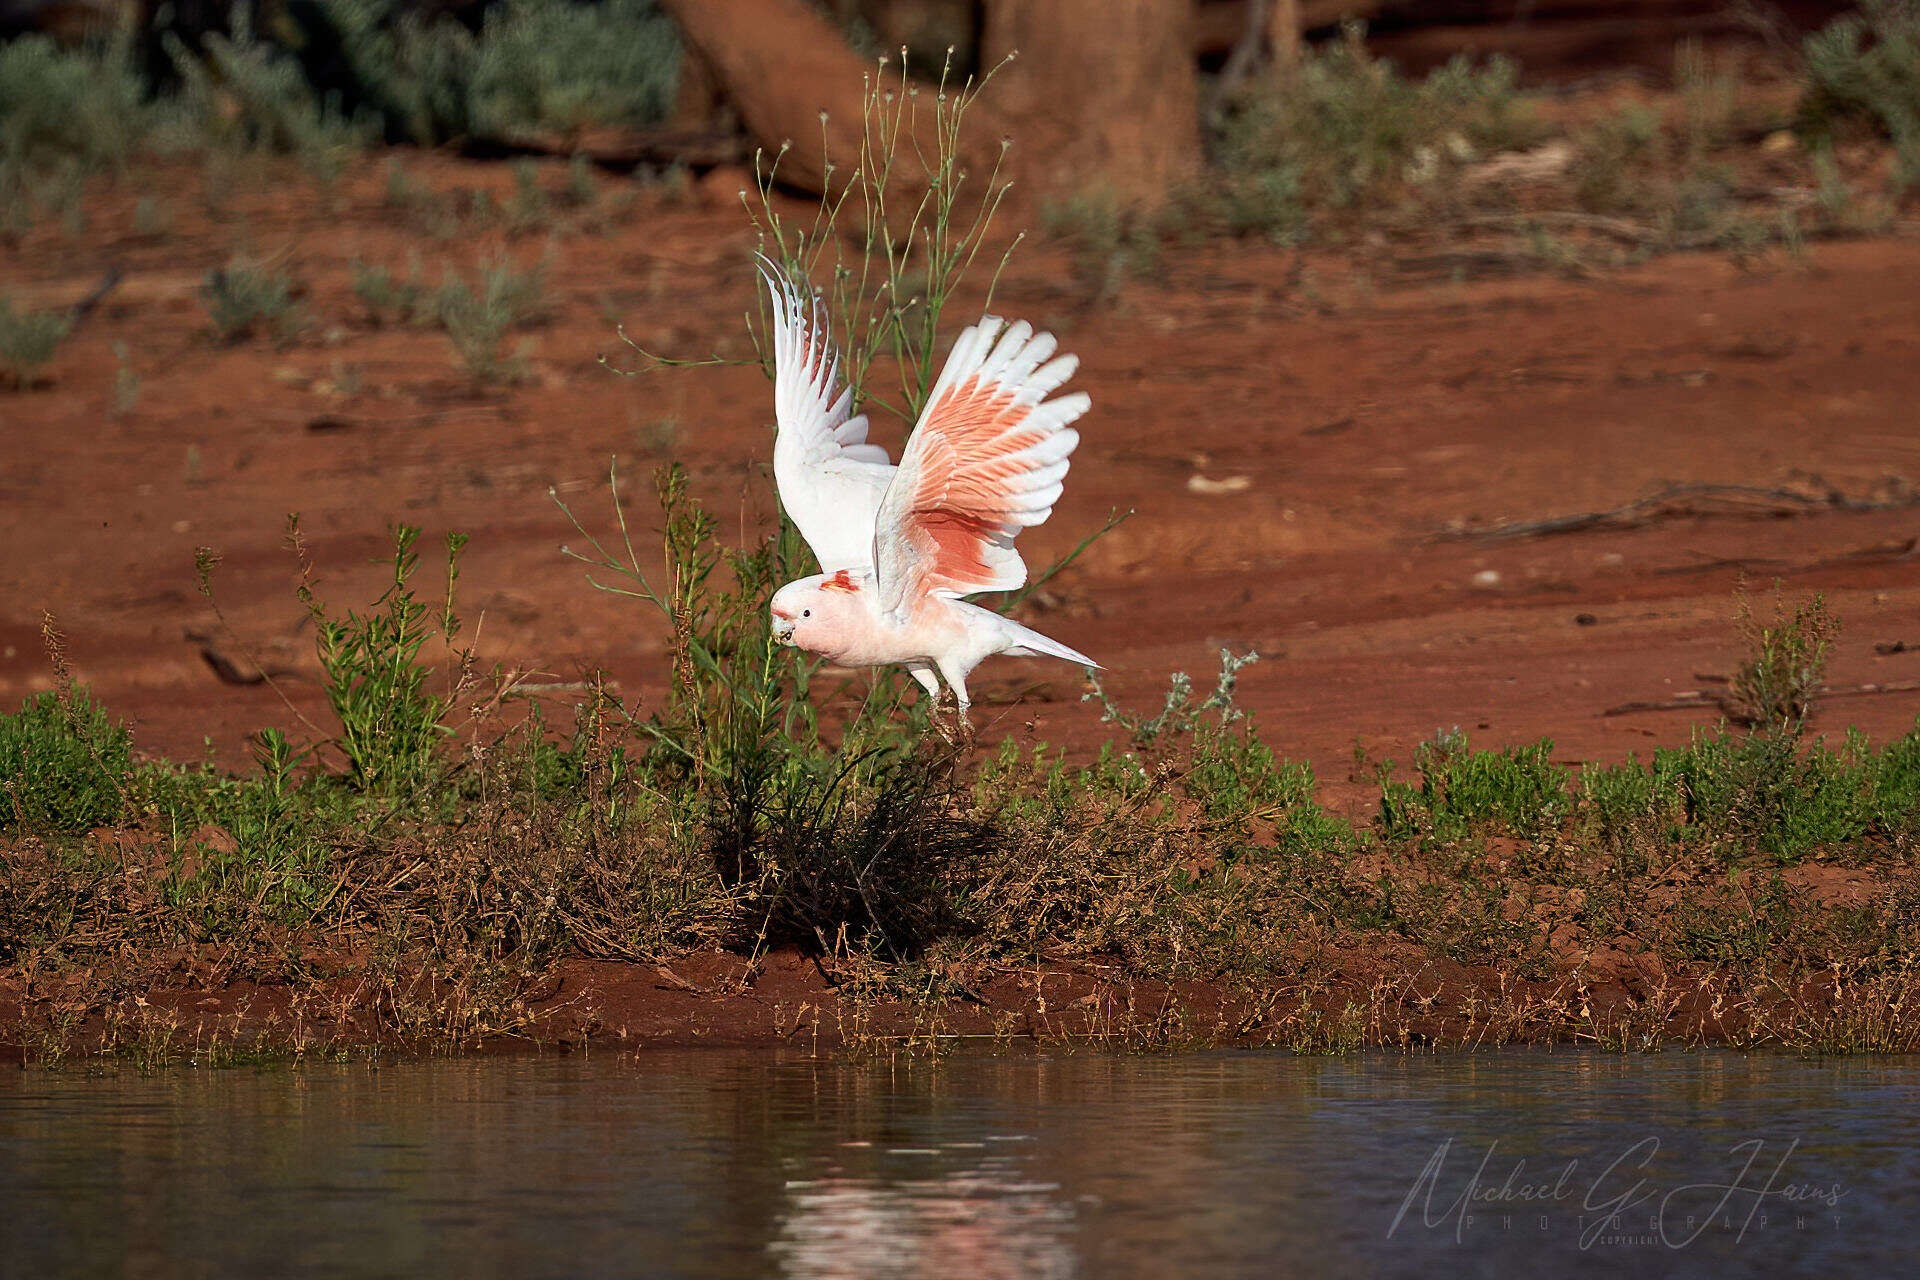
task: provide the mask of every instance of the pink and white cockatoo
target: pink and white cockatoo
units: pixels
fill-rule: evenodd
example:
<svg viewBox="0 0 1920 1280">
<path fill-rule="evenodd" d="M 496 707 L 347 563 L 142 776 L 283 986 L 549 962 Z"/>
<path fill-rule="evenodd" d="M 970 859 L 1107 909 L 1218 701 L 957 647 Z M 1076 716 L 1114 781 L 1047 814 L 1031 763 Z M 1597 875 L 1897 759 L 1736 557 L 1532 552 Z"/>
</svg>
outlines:
<svg viewBox="0 0 1920 1280">
<path fill-rule="evenodd" d="M 1079 434 L 1070 426 L 1091 404 L 1084 392 L 1045 399 L 1075 373 L 1077 358 L 1057 356 L 1054 336 L 987 315 L 959 335 L 896 468 L 883 448 L 867 442 L 866 416 L 851 416 L 851 390 L 838 386 L 839 362 L 818 305 L 769 263 L 762 271 L 771 296 L 777 430 L 773 468 L 782 505 L 816 555 L 823 572 L 782 586 L 770 601 L 775 638 L 846 666 L 902 665 L 938 704 L 941 678 L 952 689 L 961 734 L 969 734 L 967 676 L 991 654 L 1057 657 L 1092 668 L 1100 665 L 1073 649 L 962 598 L 975 592 L 1014 590 L 1025 583 L 1028 569 L 1012 544 L 1021 529 L 1045 521 L 1059 496 Z"/>
</svg>

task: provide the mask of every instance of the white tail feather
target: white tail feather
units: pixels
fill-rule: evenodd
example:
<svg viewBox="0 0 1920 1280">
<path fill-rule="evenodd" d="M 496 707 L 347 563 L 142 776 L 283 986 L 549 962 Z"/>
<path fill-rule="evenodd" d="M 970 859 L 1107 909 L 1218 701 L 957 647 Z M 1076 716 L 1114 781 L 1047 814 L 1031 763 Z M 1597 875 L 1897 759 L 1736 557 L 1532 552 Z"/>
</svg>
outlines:
<svg viewBox="0 0 1920 1280">
<path fill-rule="evenodd" d="M 1072 648 L 1011 620 L 1001 617 L 999 623 L 1015 644 L 1003 652 L 1015 656 L 1046 656 L 1055 657 L 1087 667 L 1103 669 L 1101 664 Z"/>
</svg>

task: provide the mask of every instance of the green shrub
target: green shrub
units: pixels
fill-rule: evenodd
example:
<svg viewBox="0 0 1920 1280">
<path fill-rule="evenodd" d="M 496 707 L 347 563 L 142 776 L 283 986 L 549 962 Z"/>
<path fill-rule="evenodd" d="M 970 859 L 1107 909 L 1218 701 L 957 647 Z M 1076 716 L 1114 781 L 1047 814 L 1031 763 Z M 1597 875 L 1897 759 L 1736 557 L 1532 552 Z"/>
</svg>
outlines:
<svg viewBox="0 0 1920 1280">
<path fill-rule="evenodd" d="M 1516 66 L 1498 56 L 1477 67 L 1462 56 L 1417 81 L 1402 77 L 1390 63 L 1373 58 L 1365 48 L 1363 27 L 1349 23 L 1339 41 L 1309 52 L 1289 76 L 1268 78 L 1262 91 L 1228 114 L 1216 128 L 1215 148 L 1223 170 L 1222 207 L 1235 230 L 1259 230 L 1281 241 L 1299 237 L 1303 211 L 1338 210 L 1385 201 L 1405 188 L 1430 182 L 1449 166 L 1491 150 L 1515 145 L 1531 137 L 1533 127 L 1518 105 Z"/>
<path fill-rule="evenodd" d="M 1612 766 L 1588 763 L 1580 771 L 1577 790 L 1578 810 L 1587 831 L 1606 847 L 1618 851 L 1670 838 L 1675 828 L 1685 821 L 1685 802 L 1672 775 L 1671 760 L 1657 757 L 1654 768 L 1631 761 Z"/>
<path fill-rule="evenodd" d="M 17 384 L 24 384 L 35 370 L 50 360 L 71 329 L 72 319 L 68 312 L 15 310 L 10 299 L 0 294 L 0 376 Z"/>
<path fill-rule="evenodd" d="M 238 151 L 258 151 L 294 155 L 324 178 L 335 178 L 347 159 L 371 143 L 375 128 L 369 120 L 348 120 L 336 99 L 321 99 L 315 92 L 299 62 L 279 47 L 255 38 L 250 9 L 243 4 L 234 10 L 232 34 L 209 33 L 195 52 L 169 34 L 167 48 L 183 86 L 174 110 L 199 145 Z"/>
<path fill-rule="evenodd" d="M 310 921 L 336 883 L 331 843 L 352 827 L 356 798 L 334 780 L 317 774 L 296 783 L 291 770 L 311 753 L 294 750 L 276 729 L 253 735 L 254 754 L 262 776 L 239 777 L 207 767 L 157 766 L 140 771 L 134 788 L 137 804 L 165 817 L 169 834 L 169 869 L 160 886 L 163 900 L 192 935 L 203 939 L 245 932 L 262 915 L 278 924 L 297 925 Z M 225 838 L 207 838 L 198 834 L 211 830 Z"/>
<path fill-rule="evenodd" d="M 220 340 L 231 343 L 270 326 L 279 338 L 289 338 L 305 325 L 305 316 L 293 299 L 293 283 L 289 275 L 238 255 L 207 274 L 201 290 L 201 297 Z"/>
<path fill-rule="evenodd" d="M 1109 190 L 1093 190 L 1048 206 L 1042 213 L 1047 232 L 1071 246 L 1074 278 L 1091 299 L 1098 300 L 1112 296 L 1126 279 L 1149 273 L 1159 260 L 1159 238 L 1153 222 L 1144 211 L 1126 206 Z"/>
<path fill-rule="evenodd" d="M 599 186 L 596 180 L 594 163 L 586 152 L 577 152 L 569 159 L 566 177 L 560 196 L 562 203 L 571 208 L 587 209 L 594 205 L 599 195 Z"/>
<path fill-rule="evenodd" d="M 1631 104 L 1613 114 L 1602 117 L 1577 130 L 1573 136 L 1574 157 L 1570 171 L 1575 200 L 1581 208 L 1601 215 L 1644 214 L 1656 207 L 1660 198 L 1660 174 L 1666 164 L 1668 143 L 1659 114 L 1646 106 Z"/>
<path fill-rule="evenodd" d="M 1771 733 L 1798 735 L 1811 713 L 1839 627 L 1819 594 L 1797 606 L 1789 617 L 1783 603 L 1776 603 L 1774 624 L 1766 627 L 1754 620 L 1749 597 L 1742 592 L 1738 604 L 1738 630 L 1748 652 L 1730 680 L 1734 716 L 1739 722 Z"/>
<path fill-rule="evenodd" d="M 1836 758 L 1821 745 L 1802 756 L 1794 738 L 1761 734 L 1700 734 L 1685 748 L 1657 753 L 1657 769 L 1673 779 L 1685 807 L 1687 826 L 1684 836 L 1690 843 L 1723 846 L 1733 856 L 1751 850 L 1794 861 L 1817 846 L 1857 839 L 1867 825 L 1870 778 L 1857 758 Z"/>
<path fill-rule="evenodd" d="M 1309 212 L 1303 197 L 1301 169 L 1294 165 L 1282 163 L 1235 175 L 1223 185 L 1218 195 L 1217 208 L 1228 232 L 1237 235 L 1258 233 L 1279 245 L 1293 244 L 1304 238 L 1309 228 Z"/>
<path fill-rule="evenodd" d="M 1680 131 L 1669 130 L 1656 110 L 1634 103 L 1572 131 L 1573 158 L 1569 170 L 1575 204 L 1585 212 L 1638 219 L 1650 224 L 1644 244 L 1648 249 L 1720 247 L 1739 253 L 1777 242 L 1796 243 L 1800 232 L 1792 214 L 1773 209 L 1754 212 L 1743 206 L 1738 171 L 1730 164 L 1713 159 L 1714 147 L 1724 147 L 1733 135 L 1733 116 L 1725 104 L 1726 82 L 1696 68 L 1691 75 Z"/>
<path fill-rule="evenodd" d="M 1324 811 L 1318 803 L 1314 773 L 1308 764 L 1280 760 L 1251 727 L 1240 729 L 1206 727 L 1194 735 L 1190 765 L 1184 783 L 1187 793 L 1199 800 L 1208 819 L 1244 833 L 1257 821 L 1270 823 L 1272 847 L 1297 852 L 1323 852 L 1350 846 L 1355 835 L 1347 822 Z"/>
<path fill-rule="evenodd" d="M 1837 131 L 1849 125 L 1863 125 L 1877 130 L 1894 141 L 1898 158 L 1898 175 L 1904 185 L 1920 184 L 1920 3 L 1915 0 L 1865 0 L 1858 13 L 1844 15 L 1802 43 L 1802 87 L 1797 113 L 1799 131 L 1813 144 L 1830 144 Z"/>
<path fill-rule="evenodd" d="M 1920 842 L 1920 718 L 1916 718 L 1915 729 L 1888 745 L 1879 753 L 1873 792 L 1874 825 L 1890 837 L 1911 847 Z"/>
<path fill-rule="evenodd" d="M 92 702 L 85 690 L 49 691 L 26 700 L 16 714 L 0 715 L 0 831 L 22 830 L 38 834 L 81 833 L 113 822 L 120 815 L 123 791 L 131 771 L 129 733 Z"/>
<path fill-rule="evenodd" d="M 498 137 L 529 127 L 575 129 L 604 125 L 647 123 L 665 117 L 677 92 L 679 48 L 676 30 L 649 0 L 612 0 L 596 5 L 567 4 L 564 0 L 511 0 L 489 14 L 478 41 L 470 95 L 472 117 L 483 132 Z"/>
<path fill-rule="evenodd" d="M 394 131 L 426 145 L 464 136 L 500 140 L 542 132 L 651 123 L 665 117 L 677 92 L 680 53 L 677 31 L 650 0 L 612 0 L 594 5 L 566 0 L 512 0 L 490 7 L 480 30 L 474 34 L 456 22 L 403 15 L 396 0 L 323 0 L 322 8 L 341 38 L 344 56 L 371 103 L 391 122 Z"/>
<path fill-rule="evenodd" d="M 1194 701 L 1191 677 L 1185 672 L 1173 672 L 1169 679 L 1169 688 L 1161 709 L 1153 717 L 1129 714 L 1111 699 L 1098 673 L 1089 674 L 1092 690 L 1082 700 L 1100 702 L 1103 722 L 1115 724 L 1128 732 L 1137 747 L 1149 747 L 1166 735 L 1194 735 L 1211 722 L 1223 730 L 1245 716 L 1234 704 L 1239 672 L 1260 659 L 1257 651 L 1238 656 L 1223 648 L 1219 653 L 1219 668 L 1214 689 L 1204 700 Z"/>
<path fill-rule="evenodd" d="M 469 375 L 478 383 L 515 380 L 520 372 L 518 357 L 503 356 L 500 347 L 509 331 L 541 319 L 545 308 L 544 263 L 521 270 L 504 254 L 480 260 L 472 285 L 457 273 L 449 272 L 434 299 L 434 313 Z"/>
<path fill-rule="evenodd" d="M 28 34 L 0 44 L 0 157 L 37 170 L 72 159 L 88 169 L 120 165 L 141 140 L 149 117 L 144 91 L 127 41 L 69 49 L 40 34 Z"/>
<path fill-rule="evenodd" d="M 125 40 L 73 49 L 62 47 L 43 35 L 31 34 L 0 44 L 0 234 L 16 237 L 31 229 L 44 213 L 62 219 L 71 235 L 82 229 L 85 220 L 80 200 L 88 174 L 104 168 L 119 168 L 144 136 L 151 116 Z"/>
<path fill-rule="evenodd" d="M 1384 783 L 1380 811 L 1381 834 L 1390 839 L 1428 836 L 1450 841 L 1481 832 L 1508 834 L 1533 841 L 1555 833 L 1572 808 L 1565 775 L 1551 763 L 1552 741 L 1546 738 L 1532 745 L 1495 751 L 1472 750 L 1466 736 L 1457 729 L 1440 733 L 1415 749 L 1415 767 L 1420 779 L 1418 787 L 1396 782 Z"/>
<path fill-rule="evenodd" d="M 1676 51 L 1675 77 L 1680 109 L 1679 143 L 1688 156 L 1698 158 L 1737 141 L 1742 127 L 1742 86 L 1738 75 L 1726 60 L 1714 60 L 1696 39 L 1683 41 Z"/>
<path fill-rule="evenodd" d="M 304 582 L 299 593 L 316 625 L 316 644 L 327 702 L 341 724 L 335 744 L 348 764 L 350 782 L 359 789 L 391 796 L 415 793 L 436 778 L 442 766 L 437 750 L 450 732 L 441 721 L 455 698 L 429 691 L 433 670 L 421 660 L 427 642 L 437 639 L 463 667 L 465 658 L 451 647 L 462 625 L 453 605 L 459 558 L 467 538 L 451 533 L 446 540 L 445 594 L 437 608 L 419 599 L 410 583 L 419 563 L 414 547 L 421 529 L 399 524 L 391 529 L 394 545 L 391 582 L 369 611 L 333 617 Z"/>
<path fill-rule="evenodd" d="M 367 305 L 376 323 L 424 324 L 434 321 L 433 296 L 421 280 L 418 259 L 412 259 L 407 276 L 403 280 L 385 266 L 354 261 L 351 265 L 354 293 Z"/>
<path fill-rule="evenodd" d="M 1783 862 L 1797 862 L 1816 850 L 1849 851 L 1868 841 L 1905 847 L 1920 834 L 1920 729 L 1876 751 L 1859 735 L 1850 733 L 1837 751 L 1821 740 L 1804 746 L 1792 734 L 1700 732 L 1685 747 L 1656 750 L 1651 765 L 1588 766 L 1581 774 L 1580 809 L 1589 827 L 1611 848 L 1636 843 L 1714 850 L 1733 862 L 1755 853 Z"/>
<path fill-rule="evenodd" d="M 507 204 L 506 213 L 508 228 L 517 235 L 538 229 L 550 221 L 552 213 L 550 199 L 540 183 L 538 166 L 531 158 L 521 158 L 513 162 L 514 191 Z"/>
</svg>

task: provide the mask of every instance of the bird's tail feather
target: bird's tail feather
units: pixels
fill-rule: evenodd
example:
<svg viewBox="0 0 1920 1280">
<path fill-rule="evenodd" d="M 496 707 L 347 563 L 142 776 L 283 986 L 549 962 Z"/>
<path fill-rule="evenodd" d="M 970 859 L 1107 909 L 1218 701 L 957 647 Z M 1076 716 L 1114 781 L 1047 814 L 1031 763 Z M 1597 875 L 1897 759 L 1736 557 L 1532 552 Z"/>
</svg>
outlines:
<svg viewBox="0 0 1920 1280">
<path fill-rule="evenodd" d="M 1004 652 L 1016 656 L 1051 656 L 1099 670 L 1103 665 L 1076 650 L 1009 619 L 1001 618 L 1000 622 L 1015 643 Z"/>
</svg>

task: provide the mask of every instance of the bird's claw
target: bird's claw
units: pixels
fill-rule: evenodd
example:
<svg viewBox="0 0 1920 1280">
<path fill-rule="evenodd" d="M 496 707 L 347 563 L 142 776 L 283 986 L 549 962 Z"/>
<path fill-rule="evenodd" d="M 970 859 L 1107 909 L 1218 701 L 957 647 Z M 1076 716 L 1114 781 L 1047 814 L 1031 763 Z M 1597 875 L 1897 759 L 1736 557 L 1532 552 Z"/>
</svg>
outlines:
<svg viewBox="0 0 1920 1280">
<path fill-rule="evenodd" d="M 955 719 L 953 745 L 958 754 L 964 756 L 973 749 L 975 738 L 975 732 L 967 707 L 955 705 L 954 714 Z"/>
<path fill-rule="evenodd" d="M 961 705 L 948 693 L 943 691 L 931 709 L 929 718 L 930 726 L 944 744 L 957 755 L 964 755 L 972 749 L 975 739 L 974 729 L 967 708 Z"/>
<path fill-rule="evenodd" d="M 946 714 L 944 701 L 936 704 L 930 713 L 930 725 L 941 741 L 950 748 L 956 748 L 957 744 L 953 727 Z"/>
</svg>

